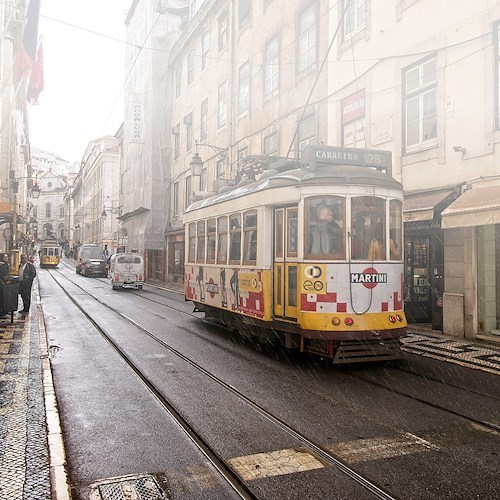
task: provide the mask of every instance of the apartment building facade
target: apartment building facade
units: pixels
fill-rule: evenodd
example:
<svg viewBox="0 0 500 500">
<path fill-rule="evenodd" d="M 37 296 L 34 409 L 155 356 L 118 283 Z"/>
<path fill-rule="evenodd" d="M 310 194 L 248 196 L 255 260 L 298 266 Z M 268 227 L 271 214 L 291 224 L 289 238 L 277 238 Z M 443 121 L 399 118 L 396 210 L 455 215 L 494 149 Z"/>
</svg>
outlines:
<svg viewBox="0 0 500 500">
<path fill-rule="evenodd" d="M 99 245 L 103 251 L 108 248 L 109 255 L 116 250 L 120 243 L 119 237 L 120 233 L 119 209 L 120 197 L 120 140 L 114 136 L 105 136 L 89 143 L 83 156 L 79 172 L 71 188 L 71 194 L 65 197 L 67 210 L 72 212 L 71 233 L 71 242 L 69 250 L 83 243 L 94 243 Z M 105 218 L 102 213 L 106 212 Z"/>
<path fill-rule="evenodd" d="M 171 118 L 171 173 L 170 216 L 166 233 L 168 254 L 167 268 L 169 280 L 183 280 L 184 242 L 183 211 L 196 199 L 236 181 L 241 165 L 254 159 L 275 156 L 298 158 L 305 146 L 327 140 L 327 108 L 319 104 L 327 95 L 327 72 L 319 71 L 328 49 L 328 2 L 242 1 L 206 0 L 186 26 L 173 48 L 169 64 L 173 99 Z M 204 161 L 201 175 L 192 175 L 190 164 L 196 155 Z"/>
</svg>

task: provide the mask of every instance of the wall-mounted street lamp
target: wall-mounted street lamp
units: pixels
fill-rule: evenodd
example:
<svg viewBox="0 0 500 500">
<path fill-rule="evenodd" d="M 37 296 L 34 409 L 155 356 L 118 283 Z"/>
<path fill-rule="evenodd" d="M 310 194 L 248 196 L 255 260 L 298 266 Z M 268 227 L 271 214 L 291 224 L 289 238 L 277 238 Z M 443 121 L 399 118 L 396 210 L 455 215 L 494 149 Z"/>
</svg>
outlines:
<svg viewBox="0 0 500 500">
<path fill-rule="evenodd" d="M 30 190 L 31 197 L 34 199 L 38 199 L 41 192 L 41 190 L 39 186 L 36 178 L 30 177 L 18 177 L 16 178 L 12 178 L 11 181 L 11 185 L 13 194 L 17 194 L 18 193 L 19 183 L 21 179 L 35 180 L 34 181 L 34 183 Z"/>
<path fill-rule="evenodd" d="M 199 148 L 203 146 L 211 148 L 214 151 L 218 158 L 226 164 L 228 163 L 228 148 L 223 148 L 209 144 L 205 143 L 199 143 L 197 140 L 195 143 L 195 154 L 192 158 L 190 164 L 191 172 L 193 176 L 201 176 L 203 164 L 204 163 L 199 154 Z"/>
<path fill-rule="evenodd" d="M 118 217 L 122 216 L 121 215 L 122 207 L 118 207 L 114 208 L 110 207 L 112 208 L 108 208 L 109 212 L 112 214 L 118 214 Z M 101 218 L 103 222 L 106 221 L 107 217 L 106 207 L 104 205 L 103 210 L 103 211 L 101 214 Z"/>
</svg>

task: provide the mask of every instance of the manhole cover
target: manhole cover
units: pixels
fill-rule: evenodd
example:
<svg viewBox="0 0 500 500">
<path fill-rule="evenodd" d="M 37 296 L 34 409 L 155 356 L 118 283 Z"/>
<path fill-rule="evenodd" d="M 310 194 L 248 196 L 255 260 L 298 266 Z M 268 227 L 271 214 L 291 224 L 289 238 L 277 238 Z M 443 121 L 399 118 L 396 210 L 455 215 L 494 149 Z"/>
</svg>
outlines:
<svg viewBox="0 0 500 500">
<path fill-rule="evenodd" d="M 161 474 L 148 474 L 144 475 L 132 475 L 112 478 L 101 480 L 90 485 L 91 491 L 90 498 L 93 500 L 157 500 L 170 499 L 171 497 L 166 486 L 165 476 Z"/>
</svg>

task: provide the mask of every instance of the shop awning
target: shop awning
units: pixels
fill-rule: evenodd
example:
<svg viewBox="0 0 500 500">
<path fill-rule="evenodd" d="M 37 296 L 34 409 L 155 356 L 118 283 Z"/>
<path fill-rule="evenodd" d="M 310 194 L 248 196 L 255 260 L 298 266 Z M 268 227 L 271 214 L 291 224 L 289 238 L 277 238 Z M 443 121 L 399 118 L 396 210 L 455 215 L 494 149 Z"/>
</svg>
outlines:
<svg viewBox="0 0 500 500">
<path fill-rule="evenodd" d="M 457 193 L 453 188 L 447 190 L 431 191 L 414 194 L 405 195 L 403 207 L 403 222 L 416 222 L 433 220 L 436 208 L 439 211 L 449 203 Z"/>
<path fill-rule="evenodd" d="M 442 228 L 470 227 L 480 225 L 500 224 L 500 185 L 477 188 L 467 190 L 456 200 L 447 207 L 442 213 Z"/>
</svg>

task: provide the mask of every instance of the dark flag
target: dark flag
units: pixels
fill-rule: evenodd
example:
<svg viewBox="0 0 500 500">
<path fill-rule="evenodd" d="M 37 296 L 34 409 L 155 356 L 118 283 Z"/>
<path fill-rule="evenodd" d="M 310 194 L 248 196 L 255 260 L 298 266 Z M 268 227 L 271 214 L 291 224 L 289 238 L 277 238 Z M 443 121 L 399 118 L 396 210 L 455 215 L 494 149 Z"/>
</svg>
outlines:
<svg viewBox="0 0 500 500">
<path fill-rule="evenodd" d="M 35 61 L 38 41 L 38 30 L 40 6 L 40 0 L 30 0 L 27 12 L 26 24 L 24 32 L 23 43 L 25 51 L 30 56 L 32 61 Z"/>
</svg>

